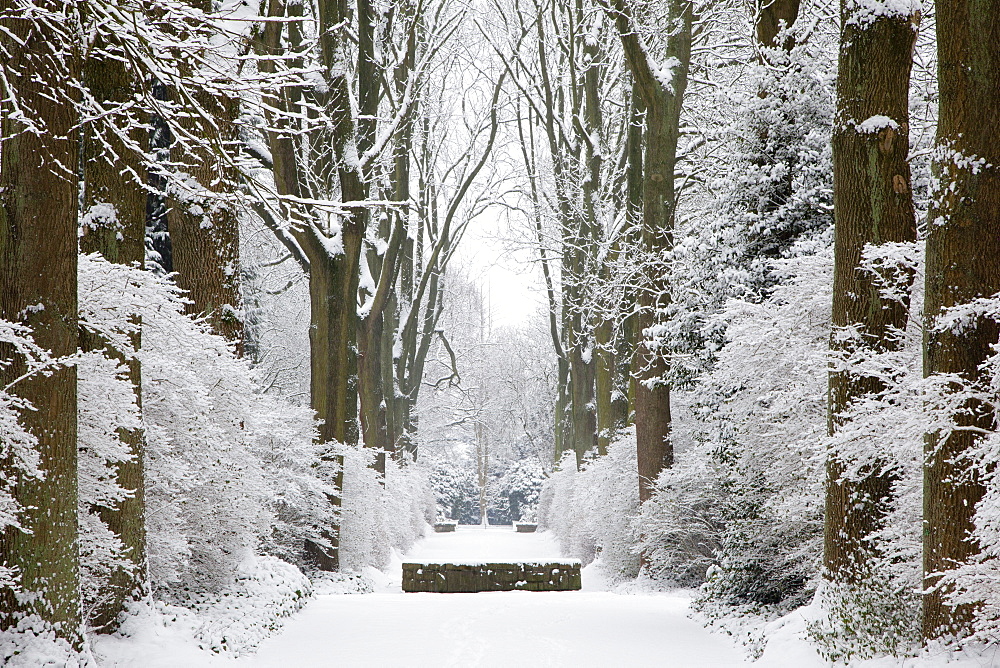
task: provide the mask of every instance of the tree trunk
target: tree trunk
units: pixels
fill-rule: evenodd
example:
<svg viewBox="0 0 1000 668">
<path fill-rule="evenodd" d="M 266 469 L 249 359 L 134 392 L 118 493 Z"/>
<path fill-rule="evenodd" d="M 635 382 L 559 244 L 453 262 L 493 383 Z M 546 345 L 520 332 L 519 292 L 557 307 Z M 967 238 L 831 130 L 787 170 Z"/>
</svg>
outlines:
<svg viewBox="0 0 1000 668">
<path fill-rule="evenodd" d="M 196 188 L 198 192 L 191 192 L 176 183 L 170 185 L 169 209 L 167 215 L 172 254 L 172 264 L 177 285 L 186 291 L 191 302 L 186 309 L 193 315 L 206 315 L 214 332 L 236 344 L 238 354 L 242 354 L 243 340 L 243 322 L 241 311 L 239 260 L 239 230 L 237 213 L 227 194 L 238 182 L 239 176 L 231 162 L 232 156 L 219 156 L 216 152 L 234 154 L 238 136 L 235 124 L 239 109 L 239 99 L 217 97 L 206 91 L 198 91 L 195 96 L 199 105 L 211 114 L 218 124 L 220 136 L 202 138 L 214 144 L 210 147 L 203 145 L 174 145 L 173 155 L 182 163 L 181 171 L 195 181 L 187 186 Z M 195 135 L 200 131 L 189 118 L 183 122 Z"/>
<path fill-rule="evenodd" d="M 757 0 L 755 20 L 755 29 L 757 41 L 760 46 L 767 48 L 781 48 L 789 52 L 794 45 L 791 39 L 786 39 L 780 44 L 776 41 L 780 27 L 788 28 L 792 26 L 797 18 L 800 4 L 800 0 Z"/>
<path fill-rule="evenodd" d="M 54 0 L 35 0 L 34 6 L 53 15 L 41 21 L 9 1 L 0 2 L 0 46 L 8 79 L 15 82 L 18 102 L 32 122 L 44 126 L 44 133 L 29 131 L 11 112 L 6 99 L 0 105 L 0 134 L 5 140 L 0 158 L 0 317 L 32 327 L 35 342 L 58 357 L 75 355 L 78 347 L 77 299 L 78 145 L 76 132 L 79 96 L 72 84 L 80 77 L 79 36 L 60 31 L 74 25 L 75 4 Z M 9 390 L 33 404 L 35 411 L 25 411 L 19 420 L 37 439 L 43 480 L 18 478 L 12 492 L 25 511 L 20 515 L 24 532 L 7 526 L 0 540 L 0 563 L 19 569 L 22 590 L 37 597 L 15 596 L 9 587 L 0 592 L 0 628 L 11 628 L 22 614 L 37 615 L 53 625 L 54 632 L 78 647 L 83 643 L 78 568 L 77 415 L 76 367 L 71 364 L 59 367 L 49 375 L 36 375 L 17 382 Z M 5 345 L 0 356 L 13 362 L 0 371 L 0 385 L 8 385 L 27 371 L 24 358 Z M 17 475 L 11 461 L 3 460 L 4 475 Z"/>
<path fill-rule="evenodd" d="M 84 220 L 80 238 L 80 250 L 85 253 L 99 253 L 110 262 L 143 267 L 145 258 L 145 228 L 147 193 L 142 184 L 145 176 L 145 167 L 140 155 L 107 127 L 100 128 L 101 136 L 107 147 L 98 140 L 96 128 L 90 127 L 84 133 L 82 165 Z M 145 433 L 140 429 L 123 431 L 118 436 L 130 449 L 134 459 L 117 464 L 117 483 L 130 493 L 115 508 L 97 508 L 98 515 L 126 548 L 126 557 L 135 565 L 131 573 L 119 568 L 111 575 L 107 589 L 98 593 L 98 605 L 91 614 L 90 624 L 106 633 L 116 631 L 119 614 L 125 611 L 128 602 L 142 599 L 148 591 L 144 493 L 145 489 L 144 468 Z M 84 80 L 95 101 L 103 108 L 112 110 L 132 101 L 137 85 L 122 60 L 105 53 L 113 48 L 106 36 L 98 34 L 91 46 L 92 55 L 84 63 Z M 107 349 L 106 353 L 122 361 L 127 367 L 137 406 L 142 406 L 140 361 L 135 358 L 127 358 L 119 351 Z M 108 344 L 83 330 L 81 334 L 81 347 L 86 350 L 102 350 Z M 146 132 L 139 127 L 130 132 L 130 140 L 140 147 L 145 144 Z M 135 334 L 131 343 L 136 351 L 141 347 L 140 334 Z M 113 208 L 113 218 L 105 217 Z"/>
<path fill-rule="evenodd" d="M 651 497 L 653 483 L 661 471 L 673 464 L 673 450 L 670 438 L 670 386 L 667 377 L 669 365 L 666 351 L 658 349 L 649 329 L 660 322 L 662 311 L 670 305 L 669 268 L 661 258 L 672 249 L 675 212 L 674 170 L 679 132 L 680 113 L 690 63 L 693 10 L 689 0 L 669 0 L 667 5 L 668 21 L 675 27 L 668 36 L 665 58 L 674 61 L 669 82 L 660 81 L 661 74 L 653 72 L 648 53 L 640 41 L 627 2 L 616 0 L 608 11 L 614 20 L 625 51 L 626 60 L 646 109 L 642 235 L 642 247 L 646 257 L 644 287 L 639 296 L 638 332 L 645 340 L 638 344 L 633 365 L 633 373 L 636 379 L 635 398 L 640 502 Z"/>
<path fill-rule="evenodd" d="M 619 426 L 615 422 L 613 407 L 615 362 L 614 351 L 611 345 L 611 338 L 613 322 L 610 318 L 604 317 L 595 329 L 595 382 L 597 422 L 597 453 L 602 456 L 606 454 L 613 434 Z"/>
<path fill-rule="evenodd" d="M 416 108 L 402 122 L 394 137 L 393 167 L 390 176 L 392 199 L 404 206 L 389 214 L 398 217 L 404 231 L 400 258 L 398 293 L 390 294 L 390 303 L 386 313 L 386 327 L 383 337 L 383 380 L 389 411 L 389 437 L 394 451 L 401 455 L 404 451 L 416 456 L 415 446 L 410 429 L 410 408 L 407 397 L 402 395 L 395 369 L 394 351 L 397 336 L 401 336 L 400 308 L 407 313 L 412 306 L 414 295 L 415 259 L 415 240 L 410 233 L 410 198 L 411 158 Z M 416 62 L 420 28 L 415 4 L 406 2 L 400 11 L 411 26 L 407 33 L 405 56 L 395 69 L 393 78 L 397 100 L 402 100 L 412 77 Z"/>
<path fill-rule="evenodd" d="M 935 320 L 946 308 L 1000 292 L 1000 157 L 1000 126 L 995 119 L 1000 97 L 1000 0 L 936 2 L 940 97 L 937 148 L 933 165 L 936 187 L 929 216 L 926 252 L 924 375 L 954 373 L 973 384 L 982 381 L 980 367 L 1000 335 L 996 320 L 979 317 L 957 329 L 936 329 Z M 970 537 L 976 505 L 984 493 L 983 484 L 967 461 L 954 461 L 975 446 L 980 437 L 971 431 L 952 431 L 945 439 L 934 433 L 927 435 L 925 443 L 924 496 L 924 588 L 933 588 L 939 579 L 932 574 L 949 570 L 979 551 L 978 543 Z M 969 606 L 952 607 L 944 601 L 947 592 L 936 588 L 924 598 L 923 633 L 928 639 L 951 634 L 965 635 L 969 630 L 973 611 Z M 996 416 L 984 405 L 970 400 L 954 418 L 957 425 L 993 429 Z"/>
<path fill-rule="evenodd" d="M 365 446 L 376 450 L 375 468 L 380 474 L 385 474 L 385 456 L 395 453 L 389 430 L 389 403 L 386 398 L 385 380 L 388 372 L 389 376 L 388 392 L 394 391 L 391 373 L 391 358 L 389 369 L 384 368 L 385 350 L 384 316 L 388 309 L 390 295 L 394 289 L 397 276 L 397 257 L 404 238 L 404 228 L 402 224 L 396 224 L 388 238 L 386 251 L 377 266 L 380 270 L 374 294 L 366 302 L 369 311 L 360 319 L 358 346 L 358 383 L 360 394 L 360 414 Z"/>
<path fill-rule="evenodd" d="M 332 256 L 327 250 L 319 232 L 313 226 L 297 235 L 310 261 L 309 287 L 310 293 L 310 389 L 311 405 L 319 420 L 318 439 L 321 443 L 335 442 L 352 445 L 358 444 L 358 406 L 356 338 L 357 330 L 356 301 L 361 243 L 361 234 L 353 233 L 348 236 L 345 224 L 344 253 Z M 312 542 L 306 542 L 307 555 L 323 570 L 339 570 L 339 522 L 322 533 L 333 549 L 327 550 Z M 328 498 L 338 512 L 342 504 L 343 474 L 343 456 L 328 453 L 327 458 L 339 467 L 332 484 L 338 493 Z"/>
<path fill-rule="evenodd" d="M 240 175 L 233 162 L 239 146 L 239 98 L 230 94 L 217 94 L 206 88 L 197 88 L 192 95 L 195 104 L 213 120 L 210 128 L 194 109 L 183 110 L 179 123 L 193 135 L 200 138 L 200 142 L 175 143 L 171 158 L 179 164 L 179 181 L 169 185 L 167 221 L 171 245 L 172 263 L 177 285 L 186 291 L 191 302 L 187 307 L 189 314 L 206 316 L 214 332 L 235 344 L 238 355 L 242 355 L 244 340 L 239 258 L 239 223 L 235 204 L 229 194 L 238 186 Z M 200 11 L 212 12 L 213 0 L 194 0 L 192 4 Z"/>
<path fill-rule="evenodd" d="M 627 163 L 626 188 L 626 227 L 623 248 L 639 248 L 641 244 L 641 230 L 643 218 L 643 202 L 644 168 L 643 141 L 645 118 L 645 104 L 634 81 L 631 93 L 631 111 L 626 143 Z M 638 300 L 637 290 L 633 286 L 635 281 L 628 281 L 624 290 L 624 302 L 621 306 L 623 316 L 618 349 L 618 385 L 624 392 L 624 424 L 634 424 L 636 387 L 634 361 L 636 357 L 640 333 L 635 313 Z"/>
<path fill-rule="evenodd" d="M 870 354 L 899 348 L 908 317 L 908 304 L 884 298 L 874 275 L 862 268 L 862 253 L 866 245 L 916 241 L 916 228 L 908 159 L 908 89 L 918 16 L 882 15 L 870 21 L 855 20 L 852 1 L 841 2 L 841 33 L 837 90 L 837 115 L 832 139 L 834 179 L 835 249 L 831 352 L 847 354 L 858 350 Z M 890 503 L 895 474 L 876 465 L 860 478 L 842 479 L 850 463 L 833 454 L 827 458 L 826 505 L 824 532 L 824 564 L 828 578 L 858 585 L 865 579 L 873 549 L 867 537 L 880 526 Z M 833 435 L 842 423 L 841 414 L 860 398 L 886 389 L 880 379 L 847 370 L 836 370 L 829 373 L 828 428 Z M 845 339 L 843 331 L 853 326 L 860 337 Z"/>
</svg>

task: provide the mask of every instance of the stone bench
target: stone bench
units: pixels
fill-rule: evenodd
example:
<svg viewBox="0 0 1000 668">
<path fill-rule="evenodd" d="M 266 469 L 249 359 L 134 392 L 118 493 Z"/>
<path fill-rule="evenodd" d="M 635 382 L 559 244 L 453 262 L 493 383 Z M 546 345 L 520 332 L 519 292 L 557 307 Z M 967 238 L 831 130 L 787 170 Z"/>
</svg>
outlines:
<svg viewBox="0 0 1000 668">
<path fill-rule="evenodd" d="M 580 561 L 576 560 L 512 563 L 402 563 L 402 588 L 404 592 L 469 593 L 475 592 L 524 590 L 529 591 L 565 591 L 581 589 Z"/>
</svg>

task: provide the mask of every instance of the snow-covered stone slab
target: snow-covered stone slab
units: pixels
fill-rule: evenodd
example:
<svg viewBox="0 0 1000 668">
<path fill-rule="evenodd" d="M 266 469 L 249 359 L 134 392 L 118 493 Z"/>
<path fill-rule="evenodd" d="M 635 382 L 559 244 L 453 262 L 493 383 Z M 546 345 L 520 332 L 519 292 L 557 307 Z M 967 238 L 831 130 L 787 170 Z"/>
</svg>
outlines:
<svg viewBox="0 0 1000 668">
<path fill-rule="evenodd" d="M 466 593 L 474 592 L 523 590 L 530 591 L 564 591 L 581 589 L 580 561 L 573 559 L 539 562 L 499 563 L 472 562 L 462 563 L 402 563 L 402 588 L 404 592 Z"/>
</svg>

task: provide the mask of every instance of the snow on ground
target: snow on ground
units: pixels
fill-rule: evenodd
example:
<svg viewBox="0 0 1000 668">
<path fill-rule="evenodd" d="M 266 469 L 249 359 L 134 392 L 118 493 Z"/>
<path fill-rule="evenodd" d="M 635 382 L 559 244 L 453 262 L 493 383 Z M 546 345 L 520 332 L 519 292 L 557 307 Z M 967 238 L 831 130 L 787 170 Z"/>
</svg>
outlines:
<svg viewBox="0 0 1000 668">
<path fill-rule="evenodd" d="M 767 625 L 765 633 L 767 641 L 763 654 L 752 666 L 756 668 L 827 668 L 844 664 L 832 664 L 821 657 L 807 638 L 807 623 L 821 615 L 817 603 L 797 609 Z M 1000 668 L 1000 647 L 971 647 L 960 652 L 932 646 L 923 650 L 919 656 L 906 658 L 886 656 L 864 660 L 858 660 L 850 664 L 851 668 Z"/>
<path fill-rule="evenodd" d="M 768 643 L 760 660 L 750 664 L 728 635 L 707 630 L 698 622 L 688 618 L 690 592 L 647 593 L 634 586 L 610 591 L 595 564 L 584 569 L 582 592 L 489 592 L 469 594 L 402 593 L 400 585 L 402 561 L 453 562 L 544 561 L 561 559 L 556 542 L 546 533 L 518 534 L 510 527 L 461 527 L 454 533 L 431 534 L 403 558 L 396 558 L 384 574 L 372 569 L 354 580 L 315 581 L 315 596 L 272 637 L 261 642 L 253 655 L 250 630 L 261 627 L 261 621 L 236 619 L 254 612 L 252 604 L 199 615 L 186 609 L 161 604 L 129 620 L 130 637 L 98 637 L 92 646 L 99 665 L 123 668 L 390 668 L 567 667 L 668 666 L 672 668 L 825 668 L 831 665 L 820 657 L 805 637 L 806 622 L 815 612 L 808 606 L 768 625 Z M 1000 656 L 991 651 L 957 655 L 931 650 L 921 657 L 901 660 L 886 657 L 856 664 L 854 668 L 998 668 Z M 274 592 L 282 592 L 294 578 L 284 577 Z M 233 640 L 240 640 L 247 651 L 237 657 Z M 216 654 L 208 649 L 221 643 L 228 650 Z M 270 595 L 285 610 L 285 598 Z M 373 588 L 372 593 L 344 594 Z"/>
<path fill-rule="evenodd" d="M 492 526 L 484 529 L 478 526 L 460 526 L 452 533 L 430 534 L 427 538 L 418 542 L 404 560 L 409 561 L 436 563 L 504 562 L 563 561 L 558 546 L 548 533 L 516 533 L 511 526 Z"/>
<path fill-rule="evenodd" d="M 604 584 L 595 568 L 584 569 L 584 592 L 490 592 L 465 594 L 401 593 L 399 563 L 394 563 L 387 581 L 374 594 L 358 596 L 319 596 L 288 623 L 282 633 L 262 643 L 256 656 L 244 658 L 238 665 L 257 668 L 302 667 L 494 667 L 668 665 L 677 668 L 736 668 L 747 665 L 728 637 L 713 634 L 687 617 L 688 597 L 661 593 L 625 595 L 602 591 Z M 561 559 L 553 538 L 544 533 L 518 534 L 510 527 L 461 527 L 454 533 L 433 534 L 417 545 L 404 560 L 433 562 L 540 561 Z"/>
</svg>

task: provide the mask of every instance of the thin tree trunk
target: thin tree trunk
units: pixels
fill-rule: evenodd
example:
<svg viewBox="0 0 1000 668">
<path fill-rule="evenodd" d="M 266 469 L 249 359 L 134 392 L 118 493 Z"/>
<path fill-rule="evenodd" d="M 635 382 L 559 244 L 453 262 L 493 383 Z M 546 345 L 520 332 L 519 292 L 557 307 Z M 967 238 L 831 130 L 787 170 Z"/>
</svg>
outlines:
<svg viewBox="0 0 1000 668">
<path fill-rule="evenodd" d="M 955 373 L 974 384 L 981 381 L 980 365 L 990 356 L 1000 334 L 996 320 L 979 317 L 957 329 L 936 329 L 935 320 L 946 308 L 1000 292 L 1000 161 L 1000 126 L 996 118 L 1000 97 L 1000 1 L 943 0 L 936 3 L 940 97 L 937 145 L 933 167 L 936 187 L 929 216 L 926 252 L 924 375 Z M 979 545 L 970 537 L 976 505 L 984 493 L 983 483 L 961 456 L 975 446 L 980 437 L 972 431 L 955 430 L 945 438 L 936 433 L 928 434 L 925 443 L 924 496 L 924 588 L 937 585 L 936 573 L 950 570 L 979 551 Z M 952 607 L 945 602 L 946 591 L 935 589 L 924 598 L 923 635 L 928 639 L 951 634 L 963 635 L 969 632 L 973 611 L 969 606 Z M 957 425 L 992 430 L 996 416 L 984 405 L 970 400 L 954 418 Z"/>
<path fill-rule="evenodd" d="M 581 189 L 583 215 L 579 219 L 574 241 L 577 258 L 574 292 L 575 309 L 572 334 L 576 343 L 571 349 L 571 363 L 574 445 L 579 466 L 586 454 L 598 446 L 598 419 L 595 392 L 600 350 L 596 350 L 591 288 L 594 273 L 598 266 L 598 244 L 601 228 L 598 199 L 601 185 L 602 150 L 599 144 L 603 131 L 600 88 L 602 53 L 597 39 L 582 39 L 583 70 L 581 99 L 584 123 L 583 132 L 577 131 L 584 148 L 584 174 Z M 578 26 L 582 26 L 583 16 L 578 16 Z"/>
<path fill-rule="evenodd" d="M 633 81 L 631 96 L 631 111 L 626 142 L 627 164 L 626 187 L 626 228 L 623 243 L 625 248 L 638 248 L 641 244 L 641 229 L 643 217 L 644 156 L 643 149 L 645 106 L 637 86 Z M 618 383 L 625 393 L 623 423 L 628 424 L 634 423 L 636 377 L 633 365 L 638 347 L 640 333 L 635 312 L 638 301 L 637 291 L 629 280 L 624 289 L 622 309 L 623 315 L 618 350 Z"/>
<path fill-rule="evenodd" d="M 383 336 L 383 380 L 389 411 L 389 438 L 396 453 L 410 452 L 416 458 L 409 420 L 410 411 L 407 398 L 401 394 L 393 357 L 397 336 L 401 336 L 400 307 L 405 313 L 411 309 L 414 295 L 415 257 L 415 240 L 410 234 L 410 202 L 411 155 L 413 148 L 414 120 L 416 113 L 416 108 L 402 122 L 394 137 L 393 169 L 390 173 L 392 199 L 405 206 L 390 214 L 399 217 L 404 231 L 400 257 L 398 293 L 391 294 L 387 317 L 386 330 Z M 413 2 L 405 2 L 400 10 L 410 25 L 406 39 L 405 56 L 395 69 L 393 78 L 397 100 L 402 100 L 413 76 L 416 61 L 421 21 L 417 15 L 418 7 Z"/>
<path fill-rule="evenodd" d="M 381 474 L 385 474 L 385 457 L 395 452 L 389 430 L 389 408 L 385 395 L 383 360 L 384 356 L 384 316 L 397 276 L 397 259 L 404 235 L 403 225 L 397 224 L 387 242 L 387 248 L 380 264 L 381 271 L 375 291 L 368 303 L 368 313 L 360 320 L 358 358 L 358 381 L 360 393 L 360 414 L 365 446 L 377 450 L 375 468 Z M 389 384 L 389 392 L 393 391 L 393 385 Z"/>
<path fill-rule="evenodd" d="M 619 426 L 615 422 L 615 417 L 613 411 L 613 398 L 615 390 L 614 377 L 616 363 L 612 343 L 612 336 L 613 320 L 608 317 L 603 317 L 600 323 L 594 329 L 596 413 L 597 423 L 597 453 L 602 456 L 606 454 L 613 434 Z"/>
<path fill-rule="evenodd" d="M 145 169 L 141 156 L 114 132 L 105 129 L 102 137 L 107 146 L 97 139 L 95 128 L 88 128 L 84 134 L 82 162 L 85 224 L 81 230 L 80 250 L 85 253 L 99 253 L 110 262 L 143 267 L 145 258 L 145 226 L 147 193 L 143 185 Z M 98 605 L 91 614 L 90 624 L 106 633 L 116 631 L 119 617 L 130 601 L 141 600 L 148 592 L 144 491 L 144 461 L 145 435 L 142 429 L 124 430 L 118 436 L 130 449 L 133 459 L 117 464 L 117 482 L 129 495 L 112 508 L 97 508 L 99 516 L 126 548 L 124 556 L 132 562 L 132 570 L 117 569 L 110 577 L 107 589 L 98 593 Z M 137 84 L 121 59 L 106 54 L 112 47 L 105 36 L 98 34 L 91 46 L 92 54 L 84 64 L 84 80 L 94 99 L 106 109 L 126 104 L 133 99 Z M 108 349 L 107 353 L 121 360 L 127 367 L 137 406 L 142 407 L 140 362 L 136 357 L 127 358 L 119 351 Z M 94 350 L 106 349 L 108 343 L 83 330 L 81 334 L 81 349 Z M 146 132 L 140 128 L 133 128 L 129 137 L 138 146 L 145 144 Z M 140 347 L 142 337 L 138 333 L 133 336 L 132 345 L 137 351 Z M 102 218 L 110 208 L 114 211 L 111 218 Z"/>
<path fill-rule="evenodd" d="M 862 267 L 862 252 L 866 245 L 916 241 L 916 228 L 908 159 L 908 92 L 917 16 L 880 16 L 870 21 L 855 20 L 852 0 L 841 2 L 841 33 L 837 93 L 837 114 L 832 141 L 834 178 L 835 249 L 831 351 L 847 354 L 856 351 L 876 353 L 899 348 L 908 317 L 908 304 L 883 297 L 876 278 Z M 826 507 L 824 532 L 824 564 L 828 578 L 859 585 L 867 575 L 873 550 L 867 537 L 880 526 L 891 501 L 892 486 L 896 476 L 879 465 L 869 466 L 860 478 L 843 479 L 850 462 L 833 453 L 827 458 Z M 842 423 L 841 414 L 861 397 L 884 390 L 881 380 L 846 369 L 829 373 L 829 431 L 833 435 Z M 859 338 L 844 338 L 845 328 L 854 328 Z"/>
<path fill-rule="evenodd" d="M 79 37 L 68 33 L 75 24 L 76 4 L 53 0 L 38 0 L 33 4 L 48 17 L 27 16 L 17 3 L 0 1 L 0 46 L 7 74 L 17 83 L 16 98 L 31 120 L 45 128 L 43 132 L 27 131 L 11 112 L 8 99 L 0 103 L 0 134 L 5 140 L 0 158 L 0 317 L 31 327 L 35 342 L 58 357 L 75 355 L 78 347 L 77 296 L 78 150 L 77 131 L 79 95 L 70 84 L 80 77 Z M 38 596 L 15 596 L 9 587 L 0 592 L 0 628 L 11 628 L 22 614 L 37 615 L 52 624 L 55 633 L 79 647 L 83 642 L 79 586 L 77 462 L 77 369 L 72 363 L 53 370 L 50 375 L 38 375 L 16 382 L 8 390 L 33 404 L 35 410 L 22 413 L 20 423 L 38 439 L 39 466 L 45 479 L 17 479 L 12 493 L 24 509 L 20 519 L 24 531 L 7 526 L 0 539 L 0 563 L 19 569 L 22 591 Z M 6 386 L 26 372 L 25 359 L 5 345 L 0 356 L 13 362 L 0 370 L 0 386 Z M 18 475 L 12 461 L 0 460 L 6 475 Z"/>
</svg>

